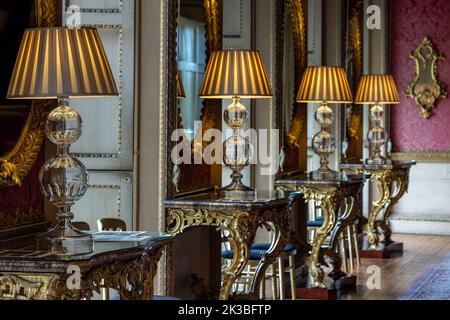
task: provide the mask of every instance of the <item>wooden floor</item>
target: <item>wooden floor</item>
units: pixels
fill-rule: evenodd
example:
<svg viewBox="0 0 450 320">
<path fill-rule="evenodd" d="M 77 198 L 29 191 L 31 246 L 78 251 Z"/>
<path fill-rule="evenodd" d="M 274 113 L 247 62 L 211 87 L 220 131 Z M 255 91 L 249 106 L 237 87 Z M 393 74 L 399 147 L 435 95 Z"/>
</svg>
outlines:
<svg viewBox="0 0 450 320">
<path fill-rule="evenodd" d="M 450 236 L 401 235 L 397 234 L 392 236 L 393 241 L 403 242 L 404 246 L 404 252 L 402 257 L 383 260 L 377 259 L 362 259 L 362 264 L 357 272 L 357 288 L 352 291 L 344 293 L 338 299 L 348 300 L 370 299 L 385 300 L 396 299 L 404 292 L 405 292 L 414 281 L 426 269 L 440 264 L 444 258 L 450 251 Z M 366 273 L 369 265 L 376 265 L 380 267 L 381 271 L 381 290 L 369 290 L 366 285 L 367 279 L 371 274 Z"/>
</svg>

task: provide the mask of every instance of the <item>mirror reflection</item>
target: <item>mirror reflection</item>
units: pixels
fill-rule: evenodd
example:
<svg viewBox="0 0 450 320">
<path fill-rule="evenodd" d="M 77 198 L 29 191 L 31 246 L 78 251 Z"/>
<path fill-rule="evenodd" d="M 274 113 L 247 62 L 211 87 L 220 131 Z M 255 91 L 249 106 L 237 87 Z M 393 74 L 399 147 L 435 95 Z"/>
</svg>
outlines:
<svg viewBox="0 0 450 320">
<path fill-rule="evenodd" d="M 185 97 L 178 100 L 181 114 L 182 126 L 187 137 L 192 140 L 197 136 L 197 130 L 194 126 L 195 121 L 200 121 L 203 100 L 198 97 L 206 66 L 206 35 L 204 19 L 203 0 L 180 0 L 180 5 L 178 23 L 178 42 L 177 55 L 180 78 L 184 87 Z"/>
</svg>

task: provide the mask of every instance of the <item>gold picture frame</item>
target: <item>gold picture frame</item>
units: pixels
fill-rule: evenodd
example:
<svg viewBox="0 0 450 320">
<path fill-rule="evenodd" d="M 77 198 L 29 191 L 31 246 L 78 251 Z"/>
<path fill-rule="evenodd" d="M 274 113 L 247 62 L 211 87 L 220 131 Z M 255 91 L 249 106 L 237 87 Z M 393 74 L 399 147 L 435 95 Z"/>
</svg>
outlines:
<svg viewBox="0 0 450 320">
<path fill-rule="evenodd" d="M 14 148 L 8 153 L 0 158 L 0 187 L 6 187 L 20 185 L 23 180 L 27 175 L 35 162 L 40 152 L 44 139 L 44 122 L 47 112 L 53 101 L 48 100 L 33 100 L 30 106 L 29 112 L 20 136 Z M 49 27 L 58 25 L 58 0 L 34 0 L 36 24 L 37 27 Z"/>
<path fill-rule="evenodd" d="M 346 28 L 347 29 L 346 54 L 346 72 L 354 95 L 359 81 L 363 73 L 363 46 L 362 23 L 364 4 L 363 0 L 356 0 L 352 5 L 349 11 Z M 343 153 L 344 160 L 350 162 L 361 159 L 363 151 L 363 127 L 362 123 L 363 113 L 363 105 L 349 104 L 344 107 L 346 129 L 345 138 L 348 143 L 347 148 Z"/>
<path fill-rule="evenodd" d="M 294 40 L 294 50 L 296 70 L 296 74 L 300 75 L 307 64 L 307 49 L 306 26 L 302 1 L 300 0 L 286 0 L 289 5 L 292 29 Z M 305 126 L 306 108 L 294 108 L 290 131 L 287 134 L 287 142 L 295 147 L 300 148 L 301 134 Z M 295 86 L 296 90 L 297 86 Z"/>
<path fill-rule="evenodd" d="M 414 99 L 416 103 L 420 108 L 421 115 L 427 120 L 431 115 L 437 99 L 446 98 L 447 94 L 442 83 L 437 78 L 437 61 L 445 59 L 445 58 L 441 53 L 437 53 L 431 41 L 426 36 L 421 42 L 418 47 L 410 56 L 411 59 L 415 61 L 416 71 L 415 79 L 408 85 L 406 92 L 406 96 Z"/>
</svg>

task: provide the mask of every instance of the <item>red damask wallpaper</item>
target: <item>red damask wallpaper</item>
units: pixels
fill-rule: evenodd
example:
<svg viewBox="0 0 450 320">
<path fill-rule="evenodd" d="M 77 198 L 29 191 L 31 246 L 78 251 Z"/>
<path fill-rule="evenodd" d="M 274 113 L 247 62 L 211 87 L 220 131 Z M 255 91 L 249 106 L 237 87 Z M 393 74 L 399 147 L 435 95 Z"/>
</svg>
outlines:
<svg viewBox="0 0 450 320">
<path fill-rule="evenodd" d="M 443 54 L 447 59 L 438 62 L 438 79 L 445 85 L 446 91 L 450 90 L 450 0 L 392 0 L 391 35 L 392 62 L 391 69 L 396 82 L 400 97 L 400 104 L 391 107 L 391 136 L 394 151 L 422 151 L 426 150 L 441 151 L 446 151 L 450 149 L 450 98 L 438 100 L 429 119 L 424 119 L 420 114 L 419 109 L 412 98 L 407 98 L 405 93 L 408 83 L 414 79 L 415 73 L 415 63 L 409 57 L 425 36 L 429 38 L 438 52 Z"/>
</svg>

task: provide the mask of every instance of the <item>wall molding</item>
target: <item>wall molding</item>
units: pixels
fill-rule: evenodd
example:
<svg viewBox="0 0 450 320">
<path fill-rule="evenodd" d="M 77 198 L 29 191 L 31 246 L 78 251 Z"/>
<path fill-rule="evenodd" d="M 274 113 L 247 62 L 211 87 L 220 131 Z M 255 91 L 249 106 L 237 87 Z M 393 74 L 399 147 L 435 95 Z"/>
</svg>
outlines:
<svg viewBox="0 0 450 320">
<path fill-rule="evenodd" d="M 450 222 L 450 215 L 394 215 L 391 219 L 391 220 L 398 221 L 419 221 L 438 222 Z"/>
<path fill-rule="evenodd" d="M 242 38 L 243 30 L 243 1 L 241 0 L 239 0 L 239 33 L 235 34 L 223 34 L 223 38 L 230 39 L 237 39 Z"/>
<path fill-rule="evenodd" d="M 116 30 L 118 34 L 117 33 L 118 47 L 118 62 L 117 71 L 118 77 L 117 81 L 118 93 L 117 116 L 117 139 L 116 144 L 117 150 L 113 153 L 72 153 L 75 157 L 82 158 L 120 158 L 121 153 L 122 141 L 122 124 L 123 102 L 123 87 L 124 89 L 123 80 L 123 29 L 121 25 L 111 24 L 85 24 L 82 26 L 96 28 L 99 30 Z"/>
<path fill-rule="evenodd" d="M 111 185 L 105 184 L 90 184 L 89 183 L 88 188 L 94 190 L 115 190 L 116 194 L 116 212 L 115 212 L 120 219 L 121 216 L 121 187 L 120 185 L 112 184 Z"/>
<path fill-rule="evenodd" d="M 117 8 L 80 8 L 80 12 L 83 13 L 97 13 L 104 14 L 119 13 L 123 13 L 123 0 L 119 0 L 119 7 Z M 63 11 L 67 11 L 68 7 L 72 4 L 75 4 L 70 0 L 66 0 L 65 3 L 65 10 Z"/>
<path fill-rule="evenodd" d="M 394 152 L 390 154 L 391 160 L 416 160 L 417 162 L 428 163 L 450 163 L 450 151 L 440 151 L 424 150 L 422 151 L 410 151 Z"/>
</svg>

